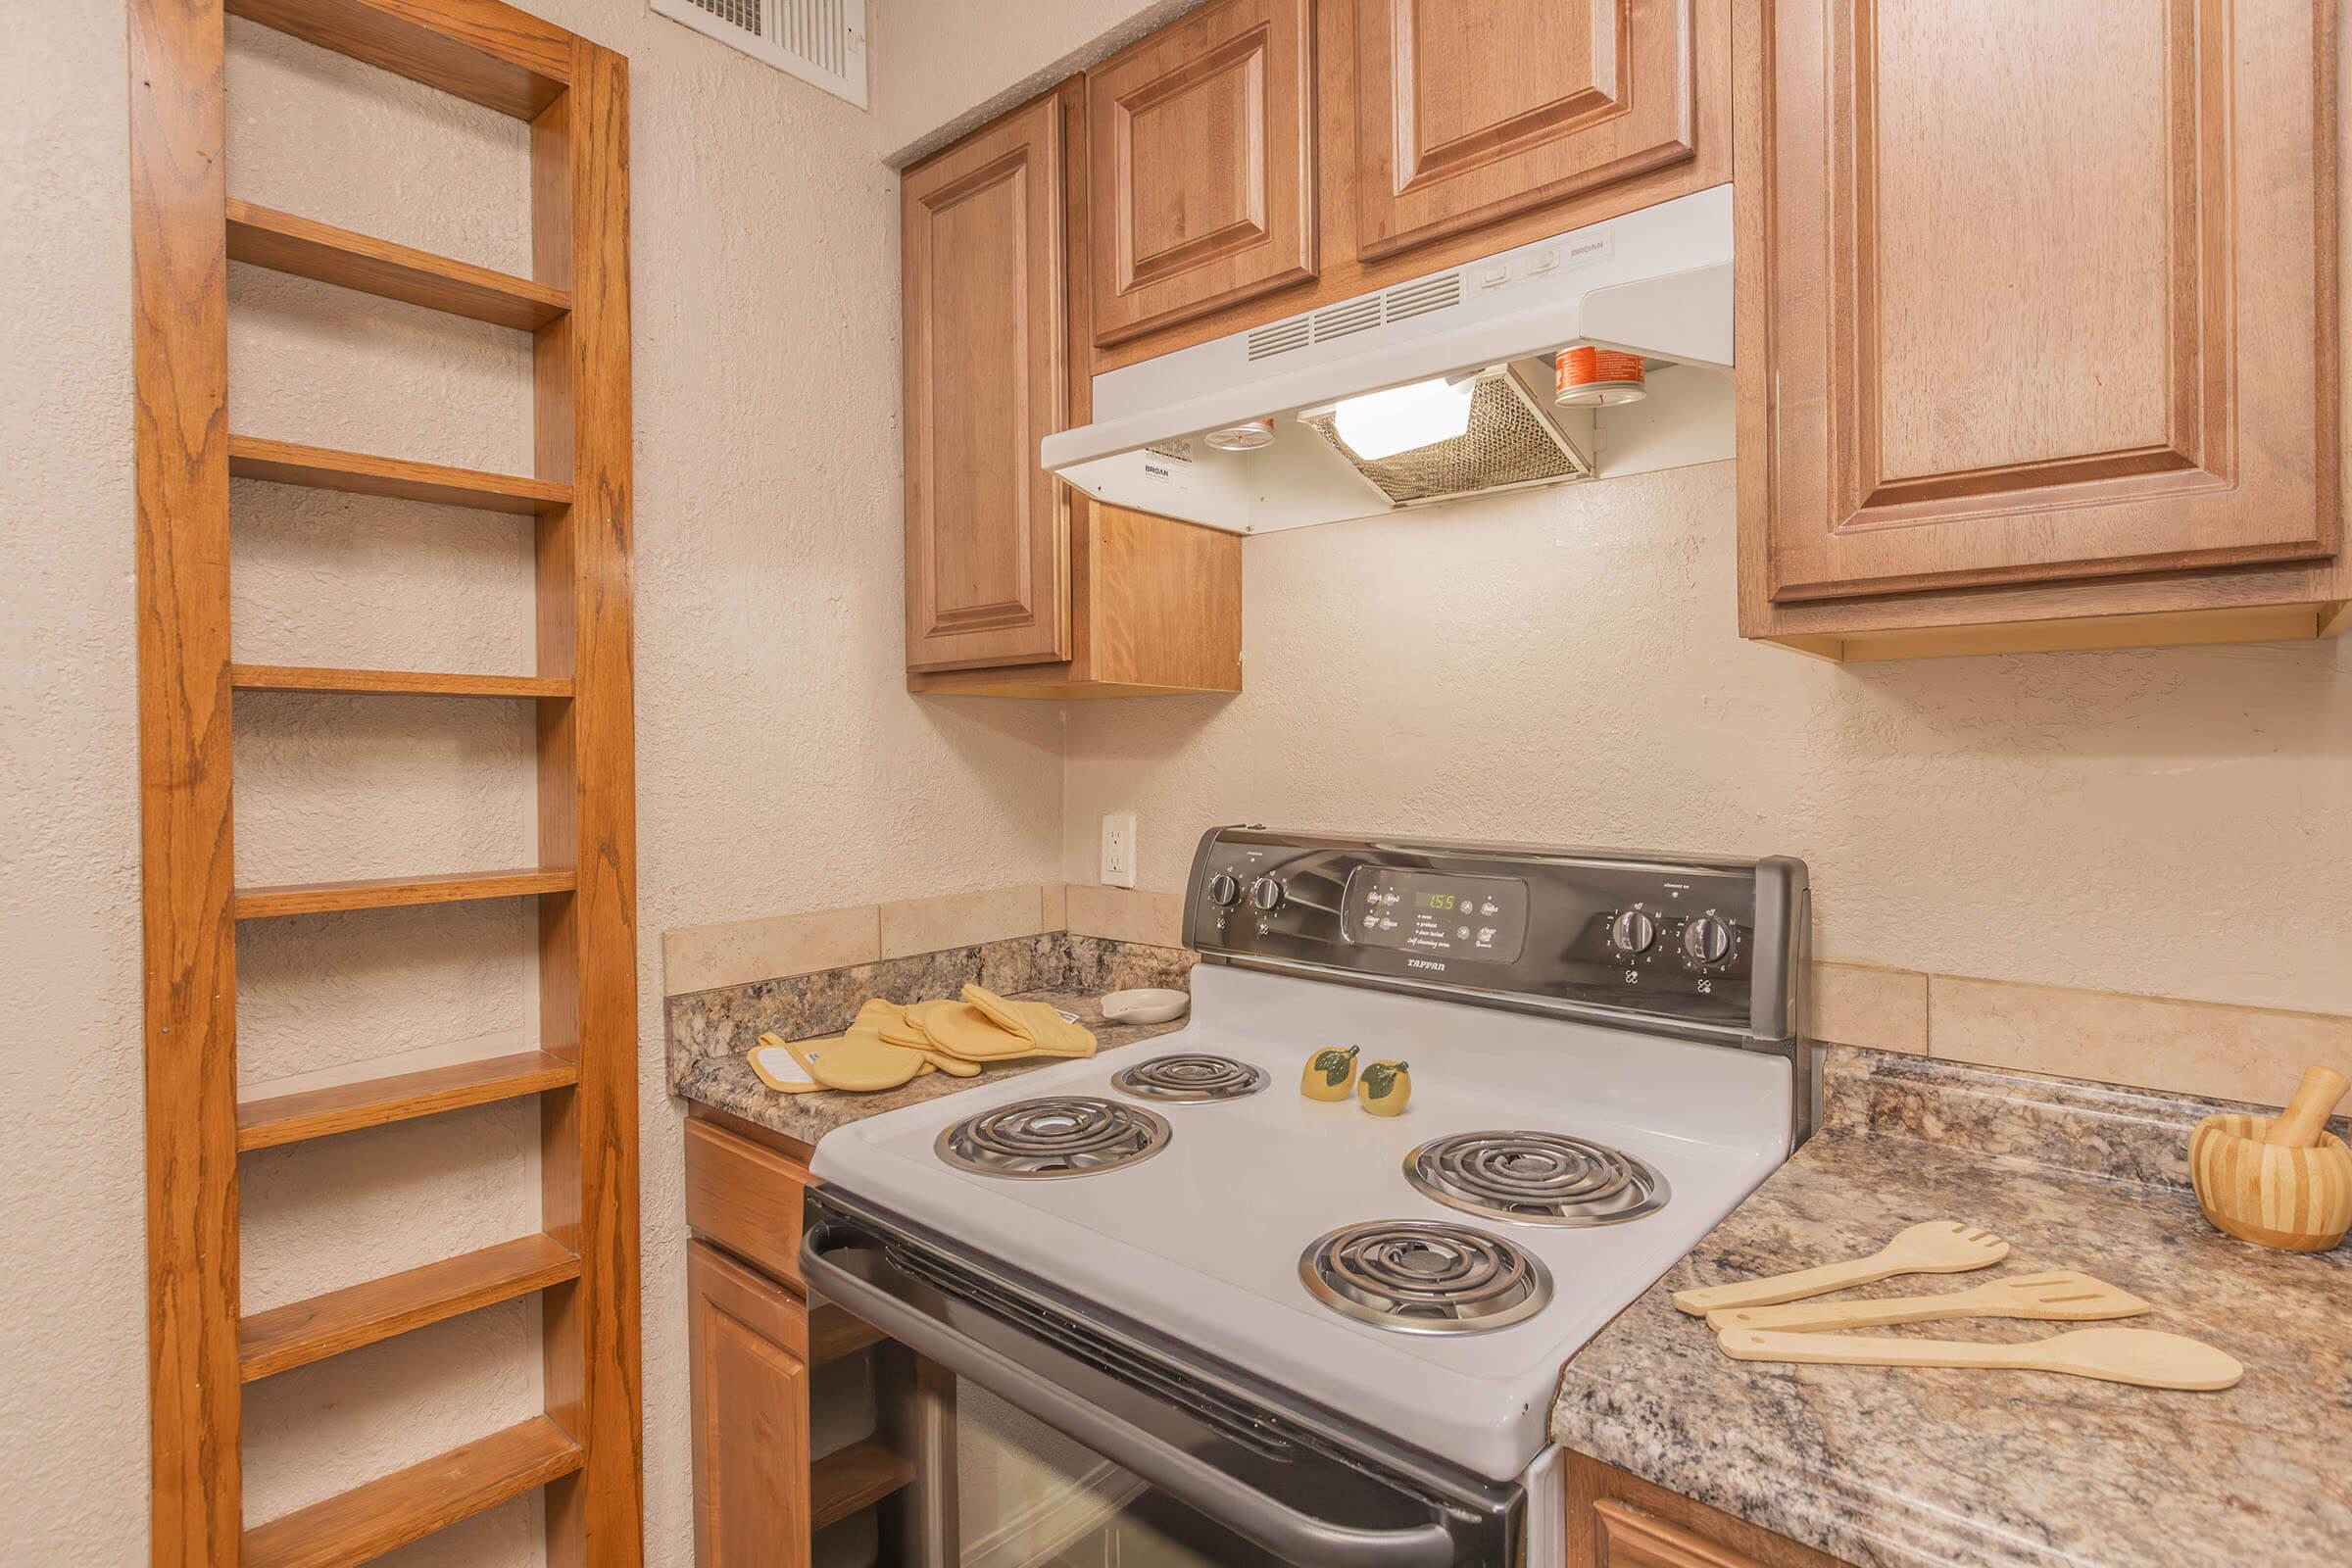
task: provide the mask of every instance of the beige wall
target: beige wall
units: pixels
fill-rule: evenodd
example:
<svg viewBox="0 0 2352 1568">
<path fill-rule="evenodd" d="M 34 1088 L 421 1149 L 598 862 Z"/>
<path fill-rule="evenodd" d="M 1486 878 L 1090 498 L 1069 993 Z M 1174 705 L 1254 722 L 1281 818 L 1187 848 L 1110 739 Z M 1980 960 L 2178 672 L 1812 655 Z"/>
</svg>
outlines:
<svg viewBox="0 0 2352 1568">
<path fill-rule="evenodd" d="M 1140 809 L 1143 887 L 1180 889 L 1199 832 L 1219 821 L 1801 856 L 1811 863 L 1822 956 L 1952 974 L 2352 1014 L 2352 642 L 1836 666 L 1736 638 L 1732 467 L 1724 464 L 1250 538 L 1245 546 L 1245 688 L 1238 698 L 1070 705 L 1064 871 L 1074 885 L 1093 878 L 1100 812 Z"/>
<path fill-rule="evenodd" d="M 875 160 L 874 120 L 623 0 L 531 0 L 531 8 L 627 54 L 632 62 L 648 1561 L 691 1560 L 677 1107 L 663 1090 L 659 935 L 666 926 L 1057 878 L 1059 714 L 1041 705 L 920 705 L 903 692 L 898 517 L 896 178 Z M 0 68 L 10 154 L 0 160 L 0 250 L 13 292 L 0 333 L 0 514 L 10 569 L 0 575 L 0 851 L 7 876 L 0 1015 L 10 1089 L 0 1149 L 0 1321 L 7 1322 L 0 1556 L 73 1568 L 140 1560 L 146 1529 L 143 1215 L 131 543 L 124 24 L 120 4 L 29 7 Z M 463 868 L 520 859 L 532 837 L 527 716 L 509 704 L 258 696 L 238 703 L 238 874 L 252 880 Z M 236 484 L 234 643 L 240 659 L 511 670 L 528 667 L 528 531 L 499 517 Z M 237 194 L 490 265 L 527 270 L 524 144 L 517 124 L 233 23 L 228 184 Z M 528 467 L 527 354 L 513 334 L 233 268 L 231 414 L 252 432 L 464 464 Z M 261 1083 L 399 1053 L 486 1052 L 531 1028 L 531 982 L 519 906 L 275 922 L 241 939 L 241 1075 Z M 257 1308 L 529 1230 L 536 1222 L 529 1110 L 506 1105 L 246 1158 L 246 1304 Z M 264 1518 L 537 1408 L 527 1311 L 501 1307 L 256 1386 L 249 1400 L 249 1518 Z M 535 1500 L 511 1504 L 386 1560 L 408 1565 L 535 1562 Z"/>
<path fill-rule="evenodd" d="M 956 133 L 1020 102 L 1197 5 L 1202 0 L 1022 0 L 1009 4 L 976 0 L 869 0 L 869 82 L 876 149 L 899 167 L 952 139 Z"/>
</svg>

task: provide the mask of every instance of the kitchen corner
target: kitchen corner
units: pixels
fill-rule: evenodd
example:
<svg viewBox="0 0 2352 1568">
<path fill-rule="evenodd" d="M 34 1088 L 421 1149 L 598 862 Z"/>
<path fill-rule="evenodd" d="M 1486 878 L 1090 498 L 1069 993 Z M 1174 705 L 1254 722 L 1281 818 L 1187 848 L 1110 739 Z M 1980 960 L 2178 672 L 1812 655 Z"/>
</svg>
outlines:
<svg viewBox="0 0 2352 1568">
<path fill-rule="evenodd" d="M 2200 1118 L 2236 1105 L 1839 1047 L 1829 1054 L 1823 1130 L 1564 1368 L 1550 1432 L 1602 1492 L 1626 1476 L 1859 1568 L 2186 1568 L 2256 1560 L 2272 1568 L 2319 1568 L 2343 1562 L 2352 1510 L 2338 1478 L 2352 1443 L 2352 1338 L 2345 1329 L 2352 1252 L 2276 1252 L 2222 1236 L 2199 1213 L 2183 1152 Z M 1990 1372 L 1758 1364 L 1722 1355 L 1705 1321 L 1675 1309 L 1674 1293 L 1867 1253 L 1909 1223 L 1947 1218 L 1990 1228 L 2013 1244 L 2001 1274 L 2074 1267 L 2120 1286 L 2155 1307 L 2133 1322 L 2214 1344 L 2246 1366 L 2242 1383 L 2215 1393 L 2158 1392 L 2074 1378 Z M 2037 1339 L 2054 1325 L 2014 1323 L 1962 1331 L 1971 1339 Z M 1894 1279 L 1864 1296 L 1926 1294 L 1974 1283 Z"/>
</svg>

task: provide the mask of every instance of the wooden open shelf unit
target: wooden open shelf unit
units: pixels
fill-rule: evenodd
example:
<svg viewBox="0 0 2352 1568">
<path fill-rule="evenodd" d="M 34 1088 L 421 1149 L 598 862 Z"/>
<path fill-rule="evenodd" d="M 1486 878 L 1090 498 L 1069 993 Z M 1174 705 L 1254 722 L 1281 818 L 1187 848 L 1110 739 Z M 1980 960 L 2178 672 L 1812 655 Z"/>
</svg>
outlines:
<svg viewBox="0 0 2352 1568">
<path fill-rule="evenodd" d="M 152 1563 L 172 1568 L 315 1568 L 363 1562 L 534 1489 L 545 1489 L 549 1563 L 625 1568 L 641 1560 L 626 74 L 618 55 L 495 0 L 130 0 L 129 37 L 152 1443 Z M 230 723 L 236 690 L 526 699 L 536 718 L 540 834 L 523 869 L 242 889 L 233 884 Z M 523 677 L 231 663 L 229 653 L 229 476 L 525 514 L 535 519 L 537 670 Z M 523 279 L 230 198 L 224 185 L 224 16 L 234 14 L 529 122 L 534 276 Z M 234 928 L 245 920 L 520 896 L 538 900 L 541 1046 L 493 1059 L 393 1071 L 368 1081 L 238 1101 Z M 532 334 L 537 456 L 532 475 L 490 473 L 228 433 L 225 425 L 227 268 L 231 259 Z M 267 1311 L 242 1313 L 238 1254 L 238 1154 L 521 1096 L 540 1096 L 541 1232 Z M 487 1305 L 532 1294 L 542 1298 L 544 1413 L 277 1519 L 249 1526 L 242 1512 L 241 1386 Z"/>
</svg>

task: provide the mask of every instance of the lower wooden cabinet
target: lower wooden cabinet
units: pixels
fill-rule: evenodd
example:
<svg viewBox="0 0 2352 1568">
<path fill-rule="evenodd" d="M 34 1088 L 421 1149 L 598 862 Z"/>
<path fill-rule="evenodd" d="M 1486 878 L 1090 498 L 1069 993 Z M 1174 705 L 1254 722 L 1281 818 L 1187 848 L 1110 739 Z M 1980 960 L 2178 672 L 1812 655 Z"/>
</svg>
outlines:
<svg viewBox="0 0 2352 1568">
<path fill-rule="evenodd" d="M 704 1568 L 800 1568 L 808 1563 L 812 1531 L 808 1455 L 808 1312 L 800 1298 L 706 1243 L 688 1243 L 691 1409 L 697 1562 Z"/>
<path fill-rule="evenodd" d="M 955 1537 L 955 1378 L 832 1303 L 808 1301 L 797 1259 L 808 1173 L 807 1146 L 700 1106 L 685 1126 L 689 1348 L 696 1547 L 698 1568 L 808 1568 L 814 1535 L 870 1508 L 883 1562 L 935 1563 L 953 1560 Z M 824 1380 L 842 1396 L 856 1392 L 837 1377 L 853 1372 L 872 1389 L 874 1430 L 811 1458 L 812 1394 L 818 1370 L 841 1362 Z M 819 1396 L 818 1416 L 835 1413 Z M 829 1423 L 816 1420 L 817 1442 Z"/>
<path fill-rule="evenodd" d="M 1569 1568 L 1848 1568 L 1840 1560 L 1763 1530 L 1583 1455 L 1569 1453 L 1564 1462 Z"/>
</svg>

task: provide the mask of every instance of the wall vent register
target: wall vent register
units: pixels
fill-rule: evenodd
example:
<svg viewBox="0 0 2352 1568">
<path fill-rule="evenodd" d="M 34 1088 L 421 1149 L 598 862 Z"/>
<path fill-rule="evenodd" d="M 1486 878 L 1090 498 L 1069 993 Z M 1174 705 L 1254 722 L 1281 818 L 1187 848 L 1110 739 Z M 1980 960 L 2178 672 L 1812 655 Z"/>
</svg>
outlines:
<svg viewBox="0 0 2352 1568">
<path fill-rule="evenodd" d="M 648 0 L 649 8 L 860 108 L 868 107 L 865 0 Z"/>
</svg>

